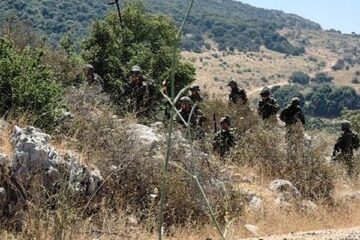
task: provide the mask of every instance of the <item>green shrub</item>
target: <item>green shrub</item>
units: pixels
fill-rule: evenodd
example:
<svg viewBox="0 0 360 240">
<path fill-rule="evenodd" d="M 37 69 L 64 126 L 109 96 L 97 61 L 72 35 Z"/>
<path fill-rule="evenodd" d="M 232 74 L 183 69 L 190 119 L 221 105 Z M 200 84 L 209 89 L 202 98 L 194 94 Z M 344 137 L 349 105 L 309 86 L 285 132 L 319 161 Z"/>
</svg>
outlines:
<svg viewBox="0 0 360 240">
<path fill-rule="evenodd" d="M 271 88 L 271 92 L 273 96 L 278 102 L 281 108 L 283 108 L 288 104 L 290 103 L 292 98 L 294 97 L 298 97 L 300 99 L 300 103 L 302 107 L 304 104 L 305 103 L 303 94 L 300 92 L 301 88 L 295 85 L 286 85 L 282 87 L 278 86 L 275 86 Z"/>
<path fill-rule="evenodd" d="M 311 115 L 319 117 L 339 117 L 344 109 L 355 110 L 360 109 L 360 97 L 353 88 L 349 87 L 337 87 L 326 85 L 318 87 L 315 87 L 311 93 L 306 96 L 306 100 L 310 103 L 307 105 L 306 112 Z"/>
<path fill-rule="evenodd" d="M 62 95 L 63 89 L 56 81 L 55 75 L 51 68 L 42 63 L 42 59 L 43 53 L 41 49 L 35 49 L 27 48 L 17 51 L 12 43 L 3 38 L 0 38 L 0 90 L 1 94 L 0 105 L 0 114 L 15 117 L 26 115 L 30 116 L 29 120 L 39 127 L 47 128 L 55 125 L 58 118 L 61 113 L 62 103 Z"/>
<path fill-rule="evenodd" d="M 331 83 L 333 81 L 334 77 L 330 76 L 326 73 L 317 73 L 314 78 L 311 79 L 311 81 L 321 84 L 322 83 Z"/>
<path fill-rule="evenodd" d="M 134 2 L 128 2 L 123 9 L 123 19 L 125 27 L 122 31 L 120 28 L 117 13 L 110 13 L 105 20 L 95 22 L 92 28 L 90 35 L 84 42 L 82 54 L 85 60 L 93 65 L 97 73 L 104 78 L 104 90 L 109 93 L 116 104 L 122 104 L 122 89 L 127 80 L 130 70 L 133 65 L 139 65 L 150 79 L 152 79 L 152 83 L 157 91 L 153 95 L 155 104 L 162 98 L 158 90 L 163 82 L 169 80 L 169 75 L 168 73 L 172 63 L 173 49 L 173 44 L 180 44 L 176 36 L 177 32 L 175 24 L 167 17 L 159 15 L 154 15 L 146 13 L 142 5 L 138 0 Z M 178 63 L 175 80 L 180 89 L 181 88 L 193 81 L 195 72 L 192 66 L 187 64 Z M 176 59 L 180 59 L 179 51 L 176 51 Z"/>
<path fill-rule="evenodd" d="M 298 71 L 294 72 L 293 72 L 289 79 L 291 83 L 297 83 L 302 85 L 306 85 L 308 84 L 310 80 L 310 76 L 305 73 Z"/>
</svg>

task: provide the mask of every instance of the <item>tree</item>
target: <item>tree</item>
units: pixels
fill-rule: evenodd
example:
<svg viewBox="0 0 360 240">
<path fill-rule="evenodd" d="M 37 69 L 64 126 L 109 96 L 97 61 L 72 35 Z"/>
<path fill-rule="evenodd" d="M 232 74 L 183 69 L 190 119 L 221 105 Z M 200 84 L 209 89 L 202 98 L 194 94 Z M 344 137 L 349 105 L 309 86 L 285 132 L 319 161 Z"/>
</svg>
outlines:
<svg viewBox="0 0 360 240">
<path fill-rule="evenodd" d="M 177 30 L 173 21 L 169 17 L 146 13 L 142 4 L 140 1 L 128 1 L 125 6 L 122 13 L 125 27 L 123 31 L 120 28 L 117 13 L 111 13 L 102 21 L 98 21 L 93 25 L 90 36 L 84 41 L 82 54 L 85 60 L 94 66 L 96 72 L 104 77 L 104 90 L 111 94 L 112 98 L 116 104 L 121 104 L 122 90 L 130 71 L 132 65 L 139 65 L 152 81 L 156 89 L 159 89 L 161 84 L 168 79 L 168 72 L 171 66 L 173 53 L 172 49 L 174 44 L 181 44 L 176 38 Z M 179 63 L 175 75 L 175 80 L 179 88 L 183 87 L 194 80 L 194 71 L 189 71 L 189 66 Z M 154 97 L 158 102 L 161 98 L 158 90 Z M 175 56 L 179 62 L 180 56 L 180 51 L 176 51 Z"/>
<path fill-rule="evenodd" d="M 0 92 L 1 96 L 0 101 L 0 115 L 10 115 L 14 117 L 28 115 L 30 120 L 35 126 L 43 128 L 49 128 L 55 125 L 57 120 L 61 113 L 62 109 L 62 96 L 63 90 L 60 84 L 56 82 L 56 77 L 52 69 L 42 63 L 42 59 L 43 53 L 42 49 L 33 49 L 29 47 L 22 50 L 17 50 L 11 42 L 4 38 L 0 38 Z"/>
<path fill-rule="evenodd" d="M 317 73 L 314 78 L 311 79 L 312 82 L 315 82 L 320 84 L 325 83 L 331 83 L 333 81 L 334 77 L 330 76 L 326 73 Z"/>
<path fill-rule="evenodd" d="M 294 72 L 293 72 L 289 79 L 291 83 L 297 83 L 302 85 L 306 85 L 308 84 L 310 80 L 310 76 L 302 72 L 298 71 Z"/>
<path fill-rule="evenodd" d="M 301 90 L 298 86 L 292 85 L 286 85 L 282 87 L 278 86 L 275 86 L 271 88 L 271 92 L 273 96 L 278 102 L 280 107 L 283 108 L 290 103 L 292 98 L 297 97 L 300 99 L 300 103 L 303 107 L 305 102 L 303 94 L 300 93 L 300 89 Z"/>
<path fill-rule="evenodd" d="M 353 88 L 349 87 L 336 87 L 328 85 L 324 85 L 319 87 L 315 87 L 311 93 L 305 97 L 309 103 L 306 109 L 307 113 L 313 116 L 322 117 L 339 117 L 344 109 L 355 110 L 360 109 L 360 97 Z"/>
</svg>

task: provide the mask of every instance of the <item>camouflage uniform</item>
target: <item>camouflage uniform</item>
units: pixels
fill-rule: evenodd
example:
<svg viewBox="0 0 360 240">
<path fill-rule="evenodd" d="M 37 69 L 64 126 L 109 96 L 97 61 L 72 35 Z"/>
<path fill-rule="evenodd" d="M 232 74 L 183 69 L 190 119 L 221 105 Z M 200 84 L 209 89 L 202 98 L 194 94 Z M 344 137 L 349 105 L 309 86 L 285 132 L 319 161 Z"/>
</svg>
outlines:
<svg viewBox="0 0 360 240">
<path fill-rule="evenodd" d="M 85 74 L 86 80 L 89 85 L 98 84 L 102 86 L 103 87 L 104 82 L 102 78 L 97 74 L 94 72 L 94 68 L 91 64 L 87 64 L 86 66 L 85 64 Z"/>
<path fill-rule="evenodd" d="M 179 111 L 179 112 L 181 116 L 185 121 L 190 123 L 190 127 L 192 130 L 193 135 L 194 139 L 204 138 L 205 134 L 205 133 L 202 127 L 203 122 L 207 120 L 206 119 L 200 109 L 196 107 L 193 112 L 189 122 L 189 119 L 191 112 L 193 104 L 190 98 L 185 96 L 180 99 L 180 103 L 186 105 L 186 107 L 181 107 Z M 176 119 L 178 123 L 184 127 L 185 127 L 185 124 L 179 116 L 178 115 Z"/>
<path fill-rule="evenodd" d="M 286 123 L 286 126 L 290 126 L 300 122 L 304 125 L 305 125 L 305 117 L 301 108 L 299 105 L 300 101 L 298 98 L 293 98 L 291 104 L 289 105 L 281 112 L 280 117 L 281 120 Z"/>
<path fill-rule="evenodd" d="M 244 104 L 248 101 L 245 89 L 241 88 L 239 88 L 236 82 L 232 80 L 232 81 L 228 82 L 230 83 L 227 85 L 231 87 L 231 91 L 229 95 L 229 102 L 232 103 L 237 104 L 235 103 L 240 103 Z"/>
<path fill-rule="evenodd" d="M 347 165 L 348 169 L 348 174 L 351 176 L 353 173 L 354 161 L 353 156 L 353 152 L 354 148 L 356 150 L 359 146 L 359 139 L 358 134 L 350 130 L 351 126 L 350 123 L 346 121 L 346 122 L 342 123 L 342 129 L 343 133 L 341 135 L 338 139 L 334 147 L 334 149 L 333 156 L 335 160 L 342 161 Z M 340 152 L 338 155 L 336 153 Z"/>
<path fill-rule="evenodd" d="M 203 98 L 199 92 L 200 92 L 200 87 L 197 85 L 193 85 L 190 89 L 190 94 L 188 96 L 192 101 L 194 103 L 199 103 L 203 102 Z"/>
<path fill-rule="evenodd" d="M 275 98 L 270 97 L 270 90 L 266 88 L 262 90 L 260 94 L 264 98 L 259 101 L 258 106 L 258 114 L 265 120 L 271 118 L 272 116 L 276 116 L 276 114 L 279 110 L 279 107 Z"/>
<path fill-rule="evenodd" d="M 195 108 L 191 117 L 190 122 L 189 119 L 193 104 L 193 103 L 189 97 L 182 97 L 180 100 L 181 103 L 185 103 L 190 105 L 191 106 L 187 109 L 185 108 L 181 108 L 179 111 L 179 112 L 183 119 L 187 122 L 189 121 L 191 126 L 193 127 L 197 126 L 201 127 L 203 122 L 205 121 L 205 116 L 204 118 L 203 114 L 199 108 Z M 179 124 L 184 125 L 185 125 L 179 116 L 178 118 L 177 116 L 177 120 Z"/>
<path fill-rule="evenodd" d="M 127 98 L 127 102 L 129 105 L 129 110 L 132 111 L 144 113 L 147 110 L 149 102 L 149 97 L 150 97 L 148 81 L 144 76 L 140 75 L 141 71 L 140 67 L 136 66 L 135 65 L 132 69 L 132 73 L 137 73 L 137 78 L 136 80 L 134 76 L 131 76 L 126 86 L 125 87 L 125 95 Z"/>
<path fill-rule="evenodd" d="M 230 151 L 231 147 L 235 147 L 235 139 L 234 134 L 229 130 L 231 129 L 220 129 L 215 135 L 213 141 L 213 151 L 220 155 L 220 157 L 225 157 Z M 230 126 L 230 119 L 227 117 L 225 117 L 221 119 L 220 123 L 225 122 Z"/>
<path fill-rule="evenodd" d="M 300 106 L 300 100 L 297 98 L 293 98 L 290 105 L 289 105 L 281 112 L 280 117 L 281 120 L 286 123 L 286 129 L 287 127 L 286 135 L 286 139 L 288 144 L 287 149 L 288 156 L 290 161 L 292 161 L 304 155 L 304 150 L 303 131 L 305 123 L 305 117 L 302 110 Z"/>
</svg>

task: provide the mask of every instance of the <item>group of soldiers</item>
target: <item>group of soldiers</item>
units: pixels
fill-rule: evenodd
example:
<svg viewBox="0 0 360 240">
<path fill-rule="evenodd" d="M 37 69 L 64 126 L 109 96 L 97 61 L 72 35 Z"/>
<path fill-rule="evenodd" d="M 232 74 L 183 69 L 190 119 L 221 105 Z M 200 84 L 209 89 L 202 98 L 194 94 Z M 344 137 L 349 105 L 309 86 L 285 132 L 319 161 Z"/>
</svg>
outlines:
<svg viewBox="0 0 360 240">
<path fill-rule="evenodd" d="M 207 119 L 200 109 L 201 104 L 204 100 L 199 85 L 192 85 L 187 95 L 180 98 L 180 102 L 178 112 L 181 117 L 178 116 L 176 120 L 180 125 L 185 126 L 189 125 L 196 138 L 204 138 L 205 132 L 203 128 L 203 124 Z M 147 78 L 143 75 L 140 66 L 132 66 L 130 78 L 124 88 L 124 93 L 127 98 L 127 103 L 131 106 L 132 110 L 139 112 L 148 109 L 152 102 L 151 97 L 151 86 Z M 350 122 L 346 121 L 341 124 L 342 133 L 334 145 L 333 159 L 343 161 L 348 167 L 348 172 L 351 176 L 353 172 L 354 162 L 353 153 L 359 146 L 359 138 L 357 134 L 351 130 L 351 126 Z M 295 139 L 291 144 L 297 144 L 296 140 L 303 137 L 303 131 L 305 124 L 305 117 L 301 107 L 299 98 L 294 97 L 287 107 L 282 110 L 279 115 L 280 120 L 284 122 L 286 126 L 286 139 L 291 142 L 289 139 Z M 219 131 L 215 130 L 215 134 L 213 140 L 213 151 L 222 158 L 228 156 L 231 150 L 236 144 L 236 139 L 231 126 L 231 117 L 225 116 L 220 119 L 220 125 L 221 129 Z M 259 117 L 270 126 L 277 123 L 277 118 L 280 108 L 275 98 L 271 97 L 271 90 L 266 87 L 261 90 L 257 110 Z M 247 96 L 245 89 L 239 87 L 236 81 L 232 80 L 226 85 L 231 88 L 228 98 L 229 104 L 238 105 L 250 109 Z M 86 65 L 86 77 L 89 82 L 102 82 L 101 77 L 94 73 L 94 68 L 90 65 Z"/>
</svg>

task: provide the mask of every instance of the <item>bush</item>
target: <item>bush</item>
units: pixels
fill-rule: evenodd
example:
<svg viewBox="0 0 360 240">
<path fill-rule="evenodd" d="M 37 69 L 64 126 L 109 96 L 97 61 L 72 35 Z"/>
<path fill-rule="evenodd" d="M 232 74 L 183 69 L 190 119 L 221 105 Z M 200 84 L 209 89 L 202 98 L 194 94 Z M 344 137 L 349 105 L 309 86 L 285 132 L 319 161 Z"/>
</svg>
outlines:
<svg viewBox="0 0 360 240">
<path fill-rule="evenodd" d="M 322 83 L 331 83 L 333 81 L 334 77 L 330 76 L 326 73 L 317 73 L 314 78 L 311 79 L 311 81 L 321 84 Z"/>
<path fill-rule="evenodd" d="M 118 17 L 116 13 L 109 14 L 104 21 L 98 21 L 93 25 L 90 36 L 84 41 L 82 54 L 85 60 L 94 66 L 96 72 L 104 78 L 104 88 L 106 92 L 110 93 L 115 104 L 122 104 L 122 98 L 123 86 L 126 82 L 132 66 L 138 64 L 152 81 L 156 92 L 152 95 L 154 104 L 159 103 L 162 98 L 159 91 L 161 84 L 169 79 L 168 73 L 172 63 L 173 49 L 173 44 L 180 44 L 176 36 L 177 32 L 175 24 L 167 17 L 159 15 L 153 15 L 146 13 L 141 3 L 137 1 L 135 3 L 131 2 L 127 2 L 123 10 L 123 19 L 125 27 L 123 31 L 120 29 Z M 179 63 L 175 75 L 175 80 L 181 88 L 194 80 L 194 70 L 190 65 Z M 175 57 L 178 61 L 181 58 L 178 50 Z"/>
<path fill-rule="evenodd" d="M 288 105 L 293 97 L 298 97 L 300 100 L 301 107 L 302 105 L 303 107 L 305 102 L 303 94 L 301 93 L 300 92 L 301 89 L 297 86 L 290 85 L 286 85 L 282 87 L 278 86 L 275 86 L 271 88 L 271 92 L 273 96 L 278 102 L 281 108 L 283 108 Z"/>
<path fill-rule="evenodd" d="M 342 59 L 338 59 L 336 63 L 332 66 L 332 70 L 336 71 L 339 70 L 343 70 L 341 69 L 345 68 L 345 61 Z"/>
<path fill-rule="evenodd" d="M 337 87 L 326 85 L 325 86 L 315 87 L 311 93 L 306 96 L 306 100 L 309 101 L 306 110 L 307 113 L 313 116 L 320 117 L 338 117 L 341 115 L 341 111 L 345 109 L 356 110 L 360 108 L 360 97 L 353 88 L 349 87 Z"/>
<path fill-rule="evenodd" d="M 63 103 L 62 99 L 63 89 L 56 81 L 57 80 L 53 71 L 47 66 L 42 63 L 43 51 L 40 49 L 25 48 L 24 50 L 17 51 L 12 43 L 3 38 L 0 38 L 0 90 L 1 94 L 0 105 L 0 114 L 15 117 L 29 115 L 28 121 L 32 122 L 38 127 L 45 128 L 49 128 L 56 125 L 56 121 L 62 112 Z"/>
<path fill-rule="evenodd" d="M 297 83 L 302 85 L 306 85 L 308 84 L 310 80 L 310 76 L 302 72 L 298 71 L 294 72 L 293 72 L 289 79 L 291 83 Z"/>
</svg>

